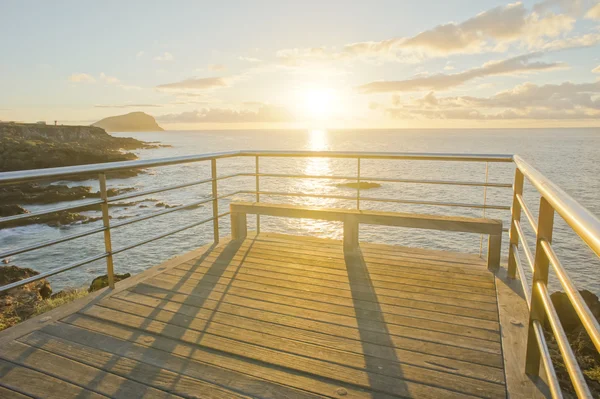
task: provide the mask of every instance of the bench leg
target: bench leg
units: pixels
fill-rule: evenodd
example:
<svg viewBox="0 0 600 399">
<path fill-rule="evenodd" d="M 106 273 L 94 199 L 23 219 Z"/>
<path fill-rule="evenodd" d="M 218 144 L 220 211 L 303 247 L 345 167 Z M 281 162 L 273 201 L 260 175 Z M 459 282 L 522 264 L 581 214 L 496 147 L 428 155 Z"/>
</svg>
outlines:
<svg viewBox="0 0 600 399">
<path fill-rule="evenodd" d="M 358 222 L 355 217 L 348 217 L 344 220 L 344 224 L 343 245 L 345 251 L 353 251 L 357 249 L 359 244 L 359 233 Z"/>
<path fill-rule="evenodd" d="M 233 212 L 231 214 L 231 232 L 233 240 L 244 240 L 247 236 L 247 218 L 245 213 Z"/>
<path fill-rule="evenodd" d="M 488 264 L 488 270 L 494 272 L 498 270 L 500 266 L 501 249 L 502 235 L 490 235 L 488 242 L 488 254 L 487 258 Z"/>
</svg>

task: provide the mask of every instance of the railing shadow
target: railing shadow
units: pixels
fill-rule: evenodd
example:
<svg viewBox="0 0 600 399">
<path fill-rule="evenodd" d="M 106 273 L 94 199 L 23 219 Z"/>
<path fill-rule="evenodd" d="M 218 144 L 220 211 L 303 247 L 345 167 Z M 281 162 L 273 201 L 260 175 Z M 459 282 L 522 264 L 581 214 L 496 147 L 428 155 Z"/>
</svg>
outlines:
<svg viewBox="0 0 600 399">
<path fill-rule="evenodd" d="M 379 379 L 374 378 L 373 374 L 380 374 L 381 369 L 386 368 L 386 375 L 395 379 L 396 391 L 409 390 L 404 381 L 402 368 L 380 307 L 375 289 L 372 283 L 368 269 L 361 250 L 358 248 L 352 251 L 344 249 L 344 258 L 353 302 L 355 310 L 361 308 L 357 301 L 368 301 L 376 305 L 372 316 L 369 320 L 358 316 L 359 310 L 355 311 L 357 325 L 359 332 L 365 364 L 368 375 L 370 388 L 374 391 L 371 397 L 375 399 L 380 398 L 389 398 L 389 394 L 383 392 L 389 391 L 389 387 L 384 387 Z M 380 344 L 388 350 L 385 365 L 379 357 L 368 356 L 368 350 L 364 343 L 370 341 L 373 333 L 373 323 L 378 323 L 384 330 L 380 336 Z M 389 369 L 389 362 L 395 362 L 394 370 Z"/>
</svg>

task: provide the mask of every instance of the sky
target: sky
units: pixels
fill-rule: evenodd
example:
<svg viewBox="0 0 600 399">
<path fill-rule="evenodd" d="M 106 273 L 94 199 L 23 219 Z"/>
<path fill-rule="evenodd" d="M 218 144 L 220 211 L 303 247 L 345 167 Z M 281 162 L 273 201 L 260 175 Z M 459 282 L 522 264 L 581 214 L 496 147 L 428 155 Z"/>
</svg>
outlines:
<svg viewBox="0 0 600 399">
<path fill-rule="evenodd" d="M 600 2 L 596 0 L 547 0 L 516 2 L 482 0 L 306 1 L 60 1 L 0 0 L 0 120 L 88 125 L 102 118 L 140 110 L 154 116 L 165 129 L 363 128 L 600 127 Z"/>
</svg>

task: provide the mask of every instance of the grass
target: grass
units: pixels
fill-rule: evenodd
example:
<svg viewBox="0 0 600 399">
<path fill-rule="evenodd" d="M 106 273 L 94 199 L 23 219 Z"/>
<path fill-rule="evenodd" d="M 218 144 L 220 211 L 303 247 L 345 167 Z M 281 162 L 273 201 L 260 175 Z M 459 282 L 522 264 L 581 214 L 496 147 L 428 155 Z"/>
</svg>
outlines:
<svg viewBox="0 0 600 399">
<path fill-rule="evenodd" d="M 64 294 L 54 299 L 48 298 L 50 299 L 43 300 L 36 305 L 35 311 L 32 317 L 49 311 L 64 304 L 68 303 L 85 296 L 88 294 L 88 290 L 85 288 L 76 289 L 66 290 L 65 289 Z"/>
<path fill-rule="evenodd" d="M 9 306 L 6 306 L 0 316 L 0 331 L 22 322 L 32 317 L 42 314 L 60 306 L 86 296 L 88 293 L 87 288 L 81 288 L 77 289 L 66 289 L 61 296 L 53 299 L 49 298 L 41 301 L 36 304 L 32 313 L 28 314 L 19 311 L 21 303 L 13 303 Z"/>
</svg>

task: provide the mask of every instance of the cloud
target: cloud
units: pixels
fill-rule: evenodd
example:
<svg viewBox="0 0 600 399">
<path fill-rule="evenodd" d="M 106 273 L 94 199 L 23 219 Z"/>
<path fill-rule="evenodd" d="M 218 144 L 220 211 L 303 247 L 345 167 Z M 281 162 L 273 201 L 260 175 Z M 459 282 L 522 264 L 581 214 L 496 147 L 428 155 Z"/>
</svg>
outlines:
<svg viewBox="0 0 600 399">
<path fill-rule="evenodd" d="M 158 104 L 107 104 L 109 105 L 97 104 L 99 105 L 94 105 L 95 108 L 139 108 L 158 107 L 162 107 L 162 105 Z"/>
<path fill-rule="evenodd" d="M 531 53 L 499 61 L 493 61 L 483 64 L 483 66 L 470 69 L 463 72 L 452 74 L 439 74 L 422 77 L 420 76 L 409 79 L 397 81 L 382 81 L 372 82 L 358 87 L 358 90 L 363 93 L 404 92 L 428 90 L 444 90 L 461 85 L 471 80 L 488 76 L 522 73 L 554 69 L 565 67 L 565 64 L 561 63 L 530 62 L 531 59 L 540 57 L 541 53 Z"/>
<path fill-rule="evenodd" d="M 84 73 L 74 73 L 69 77 L 69 81 L 76 83 L 95 83 L 96 79 L 92 76 L 88 74 Z"/>
<path fill-rule="evenodd" d="M 212 89 L 229 86 L 229 82 L 226 78 L 218 77 L 209 77 L 207 78 L 192 78 L 186 79 L 182 81 L 171 83 L 162 84 L 155 87 L 160 90 L 174 91 L 195 90 L 199 91 Z"/>
<path fill-rule="evenodd" d="M 138 51 L 136 54 L 136 58 L 140 58 L 146 53 L 143 51 Z"/>
<path fill-rule="evenodd" d="M 168 114 L 157 117 L 157 120 L 164 123 L 184 123 L 188 124 L 201 123 L 276 123 L 291 122 L 294 120 L 292 114 L 284 107 L 261 103 L 256 110 L 246 109 L 214 108 L 206 108 L 198 110 L 176 114 Z"/>
<path fill-rule="evenodd" d="M 585 16 L 588 19 L 600 20 L 600 3 L 599 3 L 595 5 L 595 6 L 588 10 L 588 11 Z"/>
<path fill-rule="evenodd" d="M 600 65 L 598 66 L 591 71 L 594 73 L 599 73 L 600 75 Z"/>
<path fill-rule="evenodd" d="M 241 61 L 249 62 L 252 63 L 256 63 L 261 62 L 261 60 L 257 58 L 251 57 L 240 56 L 237 58 Z"/>
<path fill-rule="evenodd" d="M 591 83 L 579 83 L 565 82 L 561 84 L 538 85 L 533 83 L 526 83 L 488 97 L 459 96 L 455 97 L 436 97 L 435 93 L 431 92 L 420 98 L 413 98 L 403 101 L 398 97 L 392 98 L 392 106 L 384 109 L 385 114 L 393 118 L 404 119 L 416 119 L 420 118 L 435 119 L 460 119 L 483 120 L 518 119 L 598 119 L 600 115 L 600 81 Z"/>
<path fill-rule="evenodd" d="M 155 57 L 154 58 L 155 61 L 172 61 L 174 58 L 172 54 L 168 52 L 164 52 L 164 53 Z"/>
<path fill-rule="evenodd" d="M 119 79 L 118 79 L 115 77 L 108 76 L 102 72 L 100 75 L 100 79 L 105 82 L 110 84 L 114 84 L 119 83 Z"/>
<path fill-rule="evenodd" d="M 226 66 L 222 64 L 212 64 L 208 65 L 208 70 L 213 71 L 222 71 L 226 69 Z"/>
<path fill-rule="evenodd" d="M 284 49 L 277 52 L 277 56 L 285 65 L 298 66 L 310 61 L 336 61 L 360 58 L 371 60 L 391 60 L 405 62 L 415 62 L 425 57 L 447 56 L 451 54 L 462 54 L 504 51 L 511 45 L 532 50 L 543 48 L 549 41 L 561 39 L 570 39 L 563 36 L 573 29 L 576 19 L 570 15 L 552 13 L 550 9 L 572 9 L 566 0 L 552 0 L 532 11 L 528 11 L 521 2 L 496 7 L 478 14 L 460 23 L 452 22 L 441 24 L 410 37 L 392 38 L 380 41 L 370 41 L 347 44 L 340 49 L 321 47 Z M 562 45 L 568 45 L 566 40 Z"/>
</svg>

